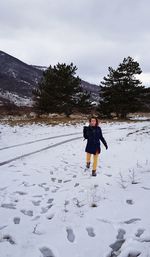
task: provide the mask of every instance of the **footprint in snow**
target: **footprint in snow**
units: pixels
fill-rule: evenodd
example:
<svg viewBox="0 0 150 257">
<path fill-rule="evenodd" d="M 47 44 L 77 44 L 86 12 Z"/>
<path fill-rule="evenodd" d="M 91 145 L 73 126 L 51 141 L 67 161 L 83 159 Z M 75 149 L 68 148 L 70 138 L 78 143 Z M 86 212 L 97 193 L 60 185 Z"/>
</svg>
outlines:
<svg viewBox="0 0 150 257">
<path fill-rule="evenodd" d="M 35 206 L 39 206 L 41 202 L 40 200 L 36 201 L 32 201 L 33 205 Z"/>
<path fill-rule="evenodd" d="M 4 188 L 0 188 L 0 191 L 2 191 L 6 189 L 8 187 L 2 187 Z"/>
<path fill-rule="evenodd" d="M 39 249 L 43 256 L 44 257 L 55 257 L 55 256 L 51 249 L 47 247 L 43 247 Z"/>
<path fill-rule="evenodd" d="M 16 166 L 12 164 L 10 165 L 8 166 L 10 167 L 16 167 Z"/>
<path fill-rule="evenodd" d="M 112 247 L 112 255 L 110 256 L 118 256 L 114 253 L 117 252 L 118 252 L 124 243 L 125 241 L 124 236 L 126 233 L 126 231 L 125 230 L 121 228 L 121 229 L 118 230 L 118 233 L 116 237 L 117 240 L 113 243 L 110 245 L 109 246 L 111 249 Z"/>
<path fill-rule="evenodd" d="M 72 243 L 74 242 L 75 238 L 75 236 L 73 230 L 70 228 L 66 228 L 67 236 L 68 241 Z"/>
<path fill-rule="evenodd" d="M 127 199 L 126 202 L 127 204 L 132 205 L 134 204 L 134 201 L 131 199 Z"/>
<path fill-rule="evenodd" d="M 56 178 L 52 177 L 51 180 L 53 182 L 57 181 L 56 180 Z"/>
<path fill-rule="evenodd" d="M 61 161 L 64 162 L 65 164 L 69 164 L 68 163 L 67 161 Z"/>
<path fill-rule="evenodd" d="M 46 183 L 40 183 L 42 184 L 38 184 L 38 186 L 43 188 L 45 191 L 49 191 L 49 187 L 45 186 L 48 184 Z"/>
<path fill-rule="evenodd" d="M 54 217 L 54 213 L 47 215 L 47 219 L 49 220 L 52 220 Z"/>
<path fill-rule="evenodd" d="M 0 205 L 2 206 L 0 207 L 11 209 L 16 209 L 16 205 L 12 203 L 5 203 Z"/>
<path fill-rule="evenodd" d="M 20 217 L 14 217 L 13 221 L 15 225 L 16 224 L 19 224 L 20 222 Z"/>
<path fill-rule="evenodd" d="M 61 187 L 55 187 L 55 189 L 51 190 L 52 193 L 56 193 L 60 188 Z"/>
<path fill-rule="evenodd" d="M 42 216 L 38 215 L 31 220 L 35 221 L 37 220 Z"/>
<path fill-rule="evenodd" d="M 44 197 L 41 195 L 35 195 L 32 197 L 39 198 L 40 196 L 40 198 Z"/>
<path fill-rule="evenodd" d="M 131 224 L 137 222 L 135 221 L 140 221 L 142 219 L 138 218 L 132 218 L 132 219 L 122 222 L 126 224 Z"/>
<path fill-rule="evenodd" d="M 79 185 L 79 183 L 75 183 L 74 187 L 80 186 Z"/>
<path fill-rule="evenodd" d="M 18 173 L 23 171 L 21 170 L 16 170 L 13 172 L 18 172 Z"/>
<path fill-rule="evenodd" d="M 33 211 L 31 210 L 27 210 L 24 209 L 20 211 L 25 215 L 30 216 L 30 217 L 33 216 Z"/>
<path fill-rule="evenodd" d="M 63 183 L 66 183 L 72 181 L 71 179 L 67 179 L 69 180 L 64 180 Z"/>
<path fill-rule="evenodd" d="M 0 242 L 2 242 L 6 241 L 13 245 L 14 243 L 15 245 L 15 242 L 13 238 L 11 238 L 13 237 L 8 234 L 5 235 L 4 234 L 0 240 Z"/>
<path fill-rule="evenodd" d="M 35 184 L 30 184 L 27 182 L 24 181 L 22 182 L 23 186 L 27 187 L 31 187 L 37 185 Z"/>
<path fill-rule="evenodd" d="M 22 191 L 17 191 L 13 193 L 21 195 L 27 195 L 27 193 Z"/>
<path fill-rule="evenodd" d="M 115 252 L 119 251 L 123 244 L 124 244 L 125 240 L 123 239 L 119 240 L 117 240 L 117 241 L 110 245 L 109 244 L 110 249 L 111 247 L 114 253 Z M 116 256 L 115 254 L 114 256 Z M 113 255 L 112 254 L 112 256 L 113 256 Z"/>
<path fill-rule="evenodd" d="M 86 229 L 88 233 L 89 236 L 91 237 L 95 237 L 94 229 L 91 227 L 87 227 Z"/>
<path fill-rule="evenodd" d="M 150 190 L 150 187 L 143 187 L 145 186 L 141 187 L 146 190 Z"/>
<path fill-rule="evenodd" d="M 41 210 L 41 214 L 43 214 L 47 212 L 53 205 L 54 204 L 51 204 L 45 207 L 42 207 Z"/>
<path fill-rule="evenodd" d="M 135 234 L 136 237 L 139 237 L 144 233 L 145 229 L 139 228 Z"/>
<path fill-rule="evenodd" d="M 55 199 L 52 198 L 48 199 L 47 203 L 49 203 L 49 204 L 53 202 L 53 200 Z"/>
<path fill-rule="evenodd" d="M 120 240 L 124 239 L 124 234 L 125 236 L 126 232 L 124 229 L 120 229 L 119 228 L 118 233 L 116 237 L 119 241 Z"/>
</svg>

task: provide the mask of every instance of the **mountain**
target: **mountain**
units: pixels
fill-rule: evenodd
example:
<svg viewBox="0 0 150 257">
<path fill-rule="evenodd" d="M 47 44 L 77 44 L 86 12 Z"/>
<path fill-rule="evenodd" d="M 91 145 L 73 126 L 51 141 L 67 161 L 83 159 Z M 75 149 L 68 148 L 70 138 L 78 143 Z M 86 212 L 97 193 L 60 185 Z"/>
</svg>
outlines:
<svg viewBox="0 0 150 257">
<path fill-rule="evenodd" d="M 32 106 L 32 90 L 38 86 L 38 82 L 39 82 L 42 76 L 43 72 L 47 67 L 32 65 L 27 64 L 16 58 L 2 51 L 0 51 L 0 105 L 4 105 L 13 104 L 19 106 Z M 98 92 L 99 88 L 97 85 L 91 84 L 87 82 L 82 80 L 82 84 L 81 84 L 84 90 L 86 90 L 91 93 L 91 98 L 94 102 L 98 100 Z"/>
<path fill-rule="evenodd" d="M 24 104 L 24 99 L 31 99 L 32 97 L 32 89 L 37 86 L 38 82 L 40 79 L 42 75 L 43 71 L 38 69 L 37 69 L 31 65 L 29 65 L 10 55 L 4 52 L 0 51 L 0 94 L 1 98 L 6 99 L 11 102 L 14 102 L 17 106 L 17 102 L 21 104 L 20 105 Z M 25 104 L 26 106 L 26 101 Z"/>
<path fill-rule="evenodd" d="M 91 93 L 91 100 L 95 102 L 98 102 L 99 98 L 99 86 L 94 84 L 92 84 L 86 81 L 82 80 L 82 84 L 81 85 L 84 90 Z"/>
</svg>

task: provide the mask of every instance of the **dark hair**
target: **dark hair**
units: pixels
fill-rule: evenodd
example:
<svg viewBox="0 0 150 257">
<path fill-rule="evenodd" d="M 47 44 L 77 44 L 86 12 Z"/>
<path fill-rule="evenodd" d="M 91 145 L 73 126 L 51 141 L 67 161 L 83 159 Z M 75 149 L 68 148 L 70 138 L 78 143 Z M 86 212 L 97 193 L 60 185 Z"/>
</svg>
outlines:
<svg viewBox="0 0 150 257">
<path fill-rule="evenodd" d="M 96 125 L 97 127 L 99 122 L 97 117 L 93 117 L 93 116 L 89 118 L 89 122 L 91 122 L 92 119 L 95 119 L 96 121 Z"/>
</svg>

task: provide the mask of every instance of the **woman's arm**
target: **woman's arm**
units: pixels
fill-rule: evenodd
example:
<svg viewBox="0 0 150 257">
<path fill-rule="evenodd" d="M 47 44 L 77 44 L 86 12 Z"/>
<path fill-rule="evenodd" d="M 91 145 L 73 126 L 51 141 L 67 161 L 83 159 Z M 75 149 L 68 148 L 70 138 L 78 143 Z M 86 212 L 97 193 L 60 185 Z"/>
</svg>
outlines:
<svg viewBox="0 0 150 257">
<path fill-rule="evenodd" d="M 101 128 L 100 129 L 100 139 L 104 145 L 107 150 L 108 148 L 108 146 L 106 141 L 104 137 L 103 136 Z"/>
<path fill-rule="evenodd" d="M 88 139 L 88 128 L 89 127 L 85 126 L 83 128 L 83 137 L 86 139 Z"/>
</svg>

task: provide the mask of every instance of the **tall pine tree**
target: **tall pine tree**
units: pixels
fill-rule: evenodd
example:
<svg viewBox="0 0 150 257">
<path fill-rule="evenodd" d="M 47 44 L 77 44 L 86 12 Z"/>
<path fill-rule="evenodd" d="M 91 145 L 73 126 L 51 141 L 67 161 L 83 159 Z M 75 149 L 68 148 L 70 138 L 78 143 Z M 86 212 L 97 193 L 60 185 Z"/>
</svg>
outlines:
<svg viewBox="0 0 150 257">
<path fill-rule="evenodd" d="M 103 80 L 100 85 L 100 100 L 98 108 L 98 111 L 102 114 L 108 116 L 106 117 L 111 117 L 112 113 L 114 113 L 117 117 L 122 118 L 126 118 L 127 114 L 131 112 L 133 112 L 140 111 L 141 107 L 141 96 L 144 88 L 141 84 L 140 80 L 136 78 L 136 75 L 141 74 L 141 69 L 138 62 L 135 61 L 130 57 L 126 58 L 124 58 L 123 62 L 119 65 L 117 69 L 115 70 L 111 67 L 108 68 L 109 73 L 106 78 L 104 76 Z"/>
<path fill-rule="evenodd" d="M 87 106 L 90 107 L 90 103 L 89 96 L 90 95 L 83 91 L 81 84 L 81 79 L 77 76 L 76 78 L 75 76 L 77 68 L 72 62 L 70 65 L 62 64 L 58 63 L 57 65 L 51 66 L 43 73 L 43 77 L 40 83 L 38 88 L 34 90 L 36 106 L 42 113 L 65 113 L 68 117 L 75 109 L 79 109 L 80 106 L 83 111 L 85 109 L 84 106 L 87 108 Z M 84 98 L 84 103 L 82 102 Z"/>
</svg>

